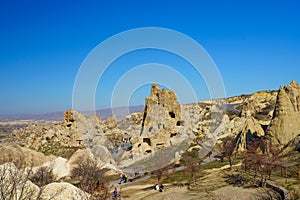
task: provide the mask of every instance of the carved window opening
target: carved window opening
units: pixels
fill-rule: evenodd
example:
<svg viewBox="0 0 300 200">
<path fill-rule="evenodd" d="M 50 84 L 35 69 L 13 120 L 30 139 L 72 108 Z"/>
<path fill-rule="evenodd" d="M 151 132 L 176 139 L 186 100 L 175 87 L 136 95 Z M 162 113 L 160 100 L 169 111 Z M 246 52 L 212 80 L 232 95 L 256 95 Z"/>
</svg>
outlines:
<svg viewBox="0 0 300 200">
<path fill-rule="evenodd" d="M 172 133 L 171 132 L 170 137 L 173 137 L 177 135 L 177 133 Z"/>
<path fill-rule="evenodd" d="M 172 118 L 175 118 L 175 113 L 173 112 L 169 112 L 169 116 Z"/>
<path fill-rule="evenodd" d="M 143 142 L 149 144 L 147 145 L 151 146 L 151 142 L 150 138 L 143 138 Z"/>
</svg>

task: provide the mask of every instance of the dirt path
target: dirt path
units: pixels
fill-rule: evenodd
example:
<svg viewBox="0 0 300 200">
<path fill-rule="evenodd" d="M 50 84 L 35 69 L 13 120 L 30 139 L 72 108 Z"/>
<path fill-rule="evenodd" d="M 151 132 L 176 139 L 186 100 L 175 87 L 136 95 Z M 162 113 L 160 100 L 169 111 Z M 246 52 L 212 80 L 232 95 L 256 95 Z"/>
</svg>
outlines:
<svg viewBox="0 0 300 200">
<path fill-rule="evenodd" d="M 129 200 L 200 200 L 250 200 L 261 199 L 262 195 L 267 196 L 271 194 L 271 190 L 265 188 L 255 187 L 251 185 L 246 185 L 241 187 L 230 185 L 226 182 L 225 174 L 232 172 L 225 169 L 230 166 L 225 166 L 221 168 L 206 170 L 207 175 L 197 180 L 197 185 L 188 189 L 188 187 L 179 187 L 171 185 L 166 184 L 164 192 L 160 192 L 153 189 L 156 180 L 151 179 L 143 182 L 137 182 L 125 185 L 118 185 L 118 189 L 121 193 L 122 199 Z"/>
</svg>

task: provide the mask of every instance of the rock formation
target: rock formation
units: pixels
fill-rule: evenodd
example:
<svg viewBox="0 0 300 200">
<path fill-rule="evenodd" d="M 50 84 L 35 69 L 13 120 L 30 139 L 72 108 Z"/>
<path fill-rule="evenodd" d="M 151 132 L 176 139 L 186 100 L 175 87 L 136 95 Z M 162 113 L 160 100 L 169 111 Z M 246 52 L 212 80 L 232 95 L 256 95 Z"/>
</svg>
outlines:
<svg viewBox="0 0 300 200">
<path fill-rule="evenodd" d="M 203 144 L 196 147 L 202 151 L 204 156 L 213 148 L 216 143 L 220 143 L 222 138 L 229 136 L 238 138 L 239 144 L 238 149 L 242 150 L 246 148 L 248 134 L 260 137 L 264 135 L 264 129 L 271 121 L 275 107 L 277 91 L 266 91 L 260 92 L 250 95 L 245 95 L 229 98 L 226 100 L 212 100 L 186 105 L 179 105 L 174 91 L 169 91 L 165 89 L 160 89 L 157 84 L 153 84 L 151 90 L 150 97 L 146 98 L 146 102 L 144 112 L 134 113 L 118 121 L 115 116 L 111 116 L 105 120 L 99 120 L 96 115 L 88 116 L 73 110 L 67 110 L 64 114 L 64 118 L 63 122 L 52 124 L 46 124 L 32 125 L 16 133 L 16 136 L 21 138 L 24 146 L 48 154 L 52 154 L 72 160 L 63 162 L 70 165 L 65 168 L 73 167 L 70 163 L 74 161 L 72 154 L 76 155 L 81 154 L 92 154 L 95 159 L 108 168 L 117 170 L 139 165 L 139 163 L 153 163 L 155 156 L 171 154 L 163 160 L 168 160 L 167 164 L 176 160 L 180 159 L 180 155 L 188 148 L 192 140 L 195 138 Z M 128 149 L 129 140 L 132 145 L 132 149 Z M 297 102 L 297 98 L 291 101 Z"/>
<path fill-rule="evenodd" d="M 110 129 L 115 128 L 117 125 L 117 120 L 115 116 L 113 115 L 111 116 L 109 116 L 106 121 L 107 128 Z"/>
<path fill-rule="evenodd" d="M 71 156 L 77 149 L 84 148 L 90 148 L 96 145 L 100 145 L 107 146 L 111 145 L 107 138 L 103 133 L 99 119 L 95 115 L 91 116 L 86 116 L 76 111 L 71 110 L 67 110 L 64 114 L 64 121 L 60 123 L 50 124 L 44 124 L 32 125 L 20 131 L 16 136 L 24 139 L 25 146 L 43 153 L 47 154 L 51 154 L 67 158 Z"/>
<path fill-rule="evenodd" d="M 285 145 L 299 134 L 300 134 L 300 85 L 293 80 L 291 83 L 283 87 L 280 87 L 273 116 L 272 122 L 268 128 L 267 133 L 271 138 L 272 142 L 276 144 Z"/>
<path fill-rule="evenodd" d="M 29 181 L 27 172 L 24 170 L 20 170 L 12 163 L 8 162 L 0 166 L 0 175 L 1 181 L 0 185 L 1 193 L 1 197 L 5 199 L 38 199 L 45 200 L 54 199 L 58 200 L 62 199 L 66 200 L 79 199 L 88 199 L 90 195 L 69 183 L 63 182 L 57 182 L 51 183 L 41 188 Z"/>
<path fill-rule="evenodd" d="M 158 167 L 161 165 L 166 165 L 175 160 L 175 153 L 180 154 L 189 147 L 189 144 L 194 136 L 191 129 L 189 121 L 189 114 L 185 111 L 182 110 L 177 100 L 175 92 L 159 88 L 157 84 L 153 84 L 152 87 L 150 97 L 146 99 L 145 109 L 143 115 L 136 113 L 132 114 L 126 121 L 132 127 L 136 127 L 134 132 L 126 132 L 132 136 L 130 140 L 133 146 L 131 151 L 125 151 L 120 160 L 120 166 L 124 168 L 133 164 L 141 168 L 145 167 L 151 168 L 149 164 L 154 164 L 157 156 L 161 159 L 165 161 L 165 163 L 162 162 L 152 167 Z M 137 163 L 150 163 L 143 166 Z M 164 159 L 160 158 L 164 155 Z"/>
<path fill-rule="evenodd" d="M 264 131 L 262 127 L 254 117 L 250 116 L 246 118 L 244 125 L 242 129 L 238 135 L 236 139 L 237 139 L 237 149 L 238 151 L 242 151 L 246 150 L 248 144 L 255 138 L 259 138 L 264 136 L 265 135 Z"/>
<path fill-rule="evenodd" d="M 40 152 L 24 147 L 19 146 L 18 144 L 13 144 L 13 143 L 6 146 L 1 147 L 0 150 L 0 164 L 7 162 L 12 162 L 16 164 L 16 165 L 20 167 L 29 166 L 39 166 L 46 162 L 48 162 L 56 158 L 54 157 L 56 156 L 47 156 Z"/>
<path fill-rule="evenodd" d="M 94 153 L 93 157 L 101 163 L 101 165 L 105 166 L 110 169 L 118 169 L 118 168 L 108 149 L 113 149 L 113 144 L 102 130 L 102 128 L 107 129 L 107 125 L 111 127 L 111 123 L 116 123 L 115 118 L 111 117 L 110 123 L 100 121 L 96 115 L 88 116 L 73 110 L 67 110 L 64 114 L 64 121 L 60 123 L 50 124 L 44 124 L 32 125 L 20 131 L 16 135 L 16 137 L 21 138 L 21 145 L 28 147 L 25 149 L 32 149 L 43 153 L 47 155 L 55 155 L 62 158 L 58 158 L 53 161 L 51 165 L 59 169 L 61 166 L 61 172 L 58 172 L 57 176 L 63 177 L 68 175 L 71 167 L 66 159 L 70 158 L 75 151 L 82 149 L 88 149 L 90 153 Z M 34 161 L 42 156 L 36 155 Z M 50 160 L 44 159 L 44 163 Z M 29 155 L 28 158 L 32 158 Z"/>
<path fill-rule="evenodd" d="M 47 200 L 51 199 L 56 200 L 62 200 L 60 199 L 69 200 L 77 199 L 81 200 L 85 199 L 89 199 L 90 195 L 87 193 L 81 190 L 73 185 L 69 183 L 64 182 L 56 183 L 57 182 L 46 185 L 42 192 L 40 199 L 43 200 Z"/>
<path fill-rule="evenodd" d="M 177 100 L 176 95 L 174 91 L 169 91 L 164 89 L 160 89 L 157 84 L 153 84 L 150 97 L 146 98 L 146 102 L 143 121 L 142 123 L 141 136 L 143 139 L 141 146 L 138 148 L 145 148 L 145 152 L 151 153 L 154 148 L 161 148 L 167 145 L 166 142 L 169 142 L 170 138 L 171 138 L 177 135 L 180 128 L 183 124 L 182 118 L 181 108 Z"/>
<path fill-rule="evenodd" d="M 1 199 L 38 199 L 38 196 L 40 189 L 38 186 L 34 184 L 30 181 L 28 179 L 27 173 L 23 170 L 19 170 L 13 163 L 9 162 L 6 163 L 1 165 L 0 166 L 0 183 Z"/>
</svg>

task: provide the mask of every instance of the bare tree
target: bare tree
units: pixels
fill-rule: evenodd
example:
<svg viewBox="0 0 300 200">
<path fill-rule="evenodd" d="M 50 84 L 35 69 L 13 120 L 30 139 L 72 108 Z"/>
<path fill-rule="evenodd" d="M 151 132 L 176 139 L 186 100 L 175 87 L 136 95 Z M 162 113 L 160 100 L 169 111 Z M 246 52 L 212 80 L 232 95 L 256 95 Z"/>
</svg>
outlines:
<svg viewBox="0 0 300 200">
<path fill-rule="evenodd" d="M 247 172 L 247 169 L 251 171 L 252 169 L 254 172 L 254 179 L 258 173 L 261 175 L 261 178 L 263 182 L 265 179 L 265 174 L 270 181 L 272 173 L 279 165 L 280 167 L 281 159 L 280 154 L 280 150 L 278 147 L 274 146 L 269 146 L 269 153 L 262 151 L 264 149 L 265 143 L 263 140 L 254 140 L 252 143 L 247 146 L 247 150 L 245 153 L 245 157 L 243 161 L 244 166 L 245 168 L 245 172 Z"/>
<path fill-rule="evenodd" d="M 27 170 L 26 172 L 24 169 L 19 171 L 13 163 L 6 163 L 0 166 L 0 199 L 3 200 L 27 200 L 36 199 L 39 188 L 35 188 L 33 184 L 31 185 L 29 181 L 28 180 L 29 174 L 30 176 L 31 171 Z"/>
<path fill-rule="evenodd" d="M 226 137 L 223 141 L 223 143 L 221 153 L 223 158 L 227 158 L 230 166 L 230 168 L 232 168 L 233 162 L 233 154 L 236 146 L 236 142 L 235 138 L 229 137 L 230 136 Z"/>
<path fill-rule="evenodd" d="M 55 181 L 56 179 L 55 175 L 53 173 L 53 169 L 49 167 L 45 166 L 41 166 L 33 173 L 29 176 L 29 178 L 32 182 L 40 187 L 42 187 L 46 185 Z"/>
<path fill-rule="evenodd" d="M 161 169 L 158 169 L 152 172 L 152 176 L 157 178 L 157 183 L 159 184 L 162 178 L 165 173 L 165 170 L 163 168 L 159 168 Z"/>
<path fill-rule="evenodd" d="M 163 176 L 168 174 L 168 172 L 167 171 L 170 158 L 170 154 L 171 155 L 169 152 L 159 151 L 155 153 L 151 160 L 151 163 L 149 163 L 150 169 L 152 172 L 152 176 L 157 178 L 157 183 L 159 184 Z"/>
<path fill-rule="evenodd" d="M 260 154 L 258 151 L 260 144 L 257 140 L 254 140 L 254 141 L 247 145 L 247 150 L 245 153 L 245 159 L 244 157 L 243 163 L 245 168 L 245 172 L 251 172 L 251 169 L 254 173 L 254 176 L 253 174 L 254 180 L 259 172 L 261 174 L 263 169 L 262 168 L 262 164 L 264 159 L 264 155 Z"/>
<path fill-rule="evenodd" d="M 188 152 L 184 153 L 181 160 L 184 165 L 186 168 L 186 172 L 190 174 L 192 178 L 192 181 L 193 185 L 196 185 L 196 175 L 199 171 L 200 170 L 199 161 L 198 152 L 194 149 L 190 152 Z"/>
<path fill-rule="evenodd" d="M 106 170 L 101 169 L 97 161 L 90 158 L 87 159 L 81 162 L 76 162 L 78 163 L 77 167 L 74 168 L 71 173 L 73 178 L 75 178 L 79 179 L 80 183 L 79 187 L 84 191 L 90 194 L 91 194 L 91 199 L 92 199 L 97 196 L 101 199 L 106 199 L 108 196 L 108 189 L 106 185 L 106 181 L 104 177 L 104 172 L 105 174 Z"/>
</svg>

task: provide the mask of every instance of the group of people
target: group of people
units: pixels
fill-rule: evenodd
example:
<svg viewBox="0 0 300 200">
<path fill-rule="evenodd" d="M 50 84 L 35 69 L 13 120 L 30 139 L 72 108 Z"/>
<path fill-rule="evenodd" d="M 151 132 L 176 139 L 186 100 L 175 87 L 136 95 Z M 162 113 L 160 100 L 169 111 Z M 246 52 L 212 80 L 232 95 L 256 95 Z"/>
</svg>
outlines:
<svg viewBox="0 0 300 200">
<path fill-rule="evenodd" d="M 124 137 L 123 140 L 124 147 L 126 147 L 126 150 L 129 151 L 132 149 L 132 142 L 130 141 L 132 136 L 130 135 L 129 137 L 127 133 L 124 134 L 128 137 Z"/>
<path fill-rule="evenodd" d="M 160 185 L 156 184 L 154 189 L 160 192 L 163 192 L 164 191 L 164 187 L 161 183 Z"/>
<path fill-rule="evenodd" d="M 127 133 L 124 134 L 128 136 L 126 137 L 124 137 L 119 143 L 115 144 L 115 153 L 119 153 L 118 152 L 123 150 L 124 151 L 131 151 L 133 147 L 133 145 L 131 141 L 131 136 L 132 138 L 131 134 L 129 137 Z"/>
</svg>

